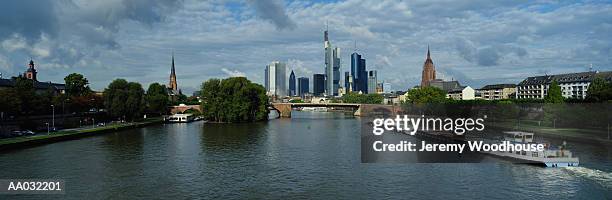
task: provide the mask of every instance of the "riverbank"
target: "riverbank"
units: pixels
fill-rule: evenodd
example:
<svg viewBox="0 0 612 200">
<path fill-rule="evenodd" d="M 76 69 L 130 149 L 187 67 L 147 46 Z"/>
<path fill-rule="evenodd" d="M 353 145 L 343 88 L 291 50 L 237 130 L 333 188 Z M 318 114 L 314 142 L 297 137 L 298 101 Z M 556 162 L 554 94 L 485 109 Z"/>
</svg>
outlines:
<svg viewBox="0 0 612 200">
<path fill-rule="evenodd" d="M 3 139 L 0 140 L 0 151 L 5 150 L 22 148 L 39 145 L 52 143 L 62 141 L 77 139 L 89 136 L 112 132 L 129 129 L 137 128 L 155 124 L 163 123 L 163 118 L 151 118 L 141 122 L 131 122 L 127 123 L 115 124 L 105 126 L 86 129 L 71 130 L 67 130 L 55 132 L 47 135 L 37 135 Z"/>
<path fill-rule="evenodd" d="M 553 138 L 579 142 L 596 143 L 607 145 L 612 144 L 612 140 L 608 140 L 608 133 L 604 130 L 581 129 L 573 128 L 555 128 L 544 126 L 531 125 L 525 124 L 521 124 L 518 130 L 523 131 L 535 133 L 537 135 L 544 135 Z M 489 127 L 505 129 L 506 130 L 513 130 L 517 128 L 515 123 L 509 122 L 497 122 L 492 124 L 488 124 Z"/>
</svg>

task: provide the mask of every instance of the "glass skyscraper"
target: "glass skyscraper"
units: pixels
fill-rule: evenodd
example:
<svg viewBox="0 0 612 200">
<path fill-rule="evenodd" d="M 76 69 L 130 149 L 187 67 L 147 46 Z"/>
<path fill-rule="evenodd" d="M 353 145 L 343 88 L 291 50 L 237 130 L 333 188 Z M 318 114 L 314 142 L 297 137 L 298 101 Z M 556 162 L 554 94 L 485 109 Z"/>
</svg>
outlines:
<svg viewBox="0 0 612 200">
<path fill-rule="evenodd" d="M 299 77 L 297 81 L 298 95 L 303 97 L 306 93 L 309 93 L 309 79 L 306 77 Z"/>
<path fill-rule="evenodd" d="M 288 95 L 291 96 L 295 96 L 297 95 L 296 90 L 296 82 L 295 75 L 293 71 L 294 70 L 292 70 L 289 77 L 289 88 Z"/>
<path fill-rule="evenodd" d="M 329 96 L 337 96 L 340 83 L 340 49 L 337 47 L 333 48 L 328 38 L 328 33 L 327 29 L 324 33 L 325 60 L 325 93 Z"/>
<path fill-rule="evenodd" d="M 284 97 L 287 95 L 286 79 L 286 64 L 278 61 L 275 61 L 270 64 L 266 66 L 265 83 L 267 95 L 271 96 Z"/>
<path fill-rule="evenodd" d="M 368 73 L 366 70 L 366 61 L 362 56 L 355 52 L 355 53 L 351 54 L 351 73 L 353 81 L 353 84 L 352 91 L 357 92 L 361 91 L 361 92 L 365 94 L 368 93 Z"/>
<path fill-rule="evenodd" d="M 314 74 L 313 77 L 313 95 L 318 96 L 320 96 L 324 94 L 325 90 L 325 75 L 323 74 Z"/>
</svg>

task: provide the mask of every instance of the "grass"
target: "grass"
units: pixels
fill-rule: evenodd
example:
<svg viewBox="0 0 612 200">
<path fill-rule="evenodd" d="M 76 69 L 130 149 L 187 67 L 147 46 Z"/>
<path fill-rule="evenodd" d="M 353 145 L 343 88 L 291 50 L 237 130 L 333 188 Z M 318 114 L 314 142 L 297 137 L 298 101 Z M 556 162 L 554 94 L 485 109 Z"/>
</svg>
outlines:
<svg viewBox="0 0 612 200">
<path fill-rule="evenodd" d="M 114 130 L 131 127 L 137 127 L 143 125 L 147 125 L 153 123 L 161 122 L 163 118 L 150 118 L 140 122 L 128 123 L 107 125 L 107 126 L 91 128 L 87 129 L 75 130 L 61 131 L 53 132 L 48 135 L 43 135 L 25 136 L 12 138 L 0 139 L 0 146 L 10 145 L 14 145 L 20 143 L 35 141 L 39 141 L 53 139 L 58 139 L 62 137 L 72 136 L 76 136 L 82 134 L 88 134 L 110 130 Z"/>
</svg>

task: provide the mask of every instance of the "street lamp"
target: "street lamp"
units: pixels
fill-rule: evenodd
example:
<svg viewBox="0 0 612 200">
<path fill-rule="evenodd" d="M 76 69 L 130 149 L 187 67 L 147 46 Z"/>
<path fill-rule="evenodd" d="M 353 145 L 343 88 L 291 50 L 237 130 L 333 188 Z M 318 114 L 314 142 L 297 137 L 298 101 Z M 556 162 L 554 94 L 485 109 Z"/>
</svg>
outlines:
<svg viewBox="0 0 612 200">
<path fill-rule="evenodd" d="M 55 129 L 55 113 L 54 106 L 53 104 L 51 105 L 52 109 L 52 127 L 54 131 Z"/>
<path fill-rule="evenodd" d="M 49 122 L 45 123 L 47 127 L 47 134 L 49 135 L 50 134 L 49 127 L 49 123 L 47 123 Z"/>
</svg>

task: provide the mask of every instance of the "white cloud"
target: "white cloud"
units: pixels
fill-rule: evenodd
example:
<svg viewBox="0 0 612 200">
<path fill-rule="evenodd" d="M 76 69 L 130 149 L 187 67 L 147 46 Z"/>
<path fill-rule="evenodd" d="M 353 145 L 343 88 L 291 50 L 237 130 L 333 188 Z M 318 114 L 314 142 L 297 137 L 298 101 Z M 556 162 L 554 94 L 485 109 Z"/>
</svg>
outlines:
<svg viewBox="0 0 612 200">
<path fill-rule="evenodd" d="M 220 69 L 228 76 L 231 77 L 246 77 L 245 73 L 241 72 L 237 70 L 232 70 L 225 68 Z"/>
</svg>

